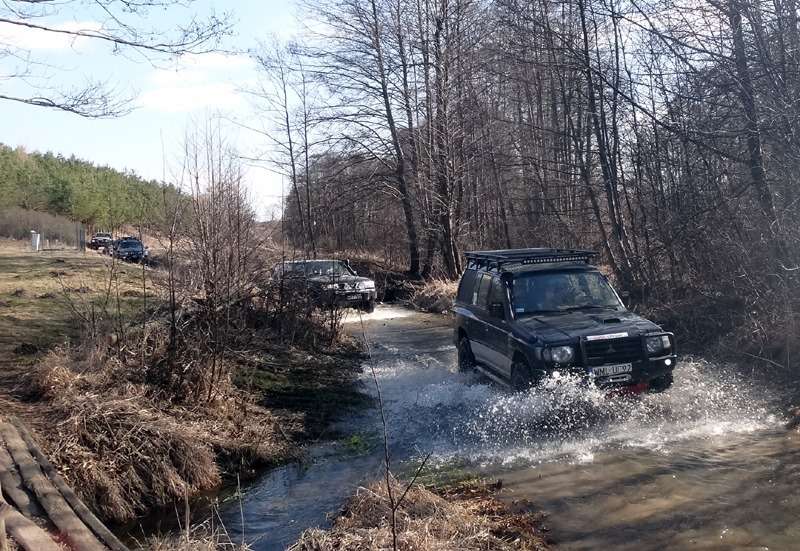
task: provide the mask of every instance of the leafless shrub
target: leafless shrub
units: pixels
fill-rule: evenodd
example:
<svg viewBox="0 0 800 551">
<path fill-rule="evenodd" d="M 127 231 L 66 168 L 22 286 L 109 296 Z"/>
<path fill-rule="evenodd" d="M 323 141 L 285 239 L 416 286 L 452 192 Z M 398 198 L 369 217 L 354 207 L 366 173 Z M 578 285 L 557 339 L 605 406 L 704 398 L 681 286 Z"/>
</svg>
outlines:
<svg viewBox="0 0 800 551">
<path fill-rule="evenodd" d="M 273 434 L 277 429 L 271 415 L 251 402 L 250 398 L 230 386 L 217 387 L 217 401 L 191 407 L 175 404 L 158 389 L 144 382 L 136 369 L 139 364 L 134 355 L 130 364 L 107 342 L 96 342 L 77 349 L 64 348 L 49 352 L 29 377 L 29 391 L 49 403 L 48 420 L 52 429 L 42 434 L 47 438 L 49 455 L 92 509 L 111 520 L 124 522 L 154 507 L 172 503 L 192 494 L 216 487 L 221 482 L 220 453 L 235 462 L 252 463 L 288 455 L 285 440 Z"/>
<path fill-rule="evenodd" d="M 445 313 L 449 312 L 453 305 L 458 287 L 458 282 L 446 280 L 433 279 L 426 281 L 420 285 L 414 285 L 412 294 L 409 300 L 409 304 L 415 309 L 427 312 L 440 313 Z"/>
<path fill-rule="evenodd" d="M 538 533 L 539 517 L 533 513 L 511 513 L 510 509 L 484 492 L 473 492 L 466 501 L 460 502 L 454 492 L 448 501 L 420 485 L 410 489 L 397 513 L 397 549 L 408 551 L 452 550 L 477 551 L 545 550 L 547 545 Z M 391 508 L 386 486 L 383 482 L 359 489 L 346 505 L 331 530 L 310 529 L 303 533 L 298 542 L 289 547 L 289 551 L 368 551 L 392 549 Z M 402 484 L 392 478 L 391 484 L 396 492 L 403 492 Z"/>
</svg>

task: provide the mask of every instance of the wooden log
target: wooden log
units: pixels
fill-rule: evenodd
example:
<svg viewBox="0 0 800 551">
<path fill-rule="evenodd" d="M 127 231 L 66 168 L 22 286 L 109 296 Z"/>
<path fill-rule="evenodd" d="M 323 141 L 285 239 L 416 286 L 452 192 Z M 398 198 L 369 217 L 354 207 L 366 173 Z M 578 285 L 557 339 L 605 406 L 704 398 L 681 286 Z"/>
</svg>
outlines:
<svg viewBox="0 0 800 551">
<path fill-rule="evenodd" d="M 49 535 L 32 521 L 13 508 L 0 497 L 0 518 L 4 523 L 7 534 L 12 538 L 15 543 L 25 551 L 62 551 L 60 546 L 56 544 Z"/>
<path fill-rule="evenodd" d="M 17 431 L 15 427 L 9 424 L 0 425 L 0 435 L 5 440 L 6 446 L 18 468 L 24 482 L 34 493 L 50 519 L 67 541 L 69 546 L 75 551 L 105 551 L 106 548 L 80 519 L 50 480 L 43 474 L 42 470 L 29 451 L 28 447 Z"/>
<path fill-rule="evenodd" d="M 0 483 L 0 551 L 10 551 L 10 547 L 8 542 L 6 528 L 5 520 L 7 513 L 10 508 L 8 504 L 4 500 L 2 496 L 2 483 Z"/>
<path fill-rule="evenodd" d="M 35 500 L 26 489 L 12 459 L 1 440 L 0 441 L 0 486 L 2 486 L 2 492 L 5 496 L 18 511 L 29 518 L 43 517 L 44 513 Z"/>
<path fill-rule="evenodd" d="M 89 527 L 96 536 L 108 547 L 114 551 L 130 551 L 127 547 L 101 522 L 66 483 L 49 461 L 33 439 L 26 427 L 17 419 L 11 419 L 12 423 L 27 445 L 30 451 L 49 478 L 85 525 Z"/>
</svg>

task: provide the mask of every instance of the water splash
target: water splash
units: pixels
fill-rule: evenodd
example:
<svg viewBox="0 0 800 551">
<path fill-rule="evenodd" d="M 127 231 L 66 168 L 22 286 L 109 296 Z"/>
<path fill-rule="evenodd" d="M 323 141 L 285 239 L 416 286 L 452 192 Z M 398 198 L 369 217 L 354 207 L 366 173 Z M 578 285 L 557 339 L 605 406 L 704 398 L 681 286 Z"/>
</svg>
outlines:
<svg viewBox="0 0 800 551">
<path fill-rule="evenodd" d="M 652 450 L 666 450 L 678 440 L 719 438 L 732 433 L 746 433 L 779 425 L 781 420 L 770 411 L 776 410 L 769 393 L 740 376 L 734 369 L 698 360 L 683 361 L 675 373 L 675 385 L 668 392 L 634 397 L 615 395 L 587 385 L 577 377 L 562 376 L 546 378 L 540 385 L 525 392 L 513 393 L 500 388 L 477 375 L 453 373 L 454 354 L 452 347 L 442 347 L 428 353 L 403 354 L 400 350 L 385 350 L 386 356 L 374 366 L 382 390 L 393 447 L 403 455 L 432 451 L 434 462 L 466 461 L 481 465 L 516 465 L 555 461 L 590 462 L 596 452 L 609 449 L 642 447 Z M 365 372 L 367 388 L 374 388 L 370 371 Z"/>
</svg>

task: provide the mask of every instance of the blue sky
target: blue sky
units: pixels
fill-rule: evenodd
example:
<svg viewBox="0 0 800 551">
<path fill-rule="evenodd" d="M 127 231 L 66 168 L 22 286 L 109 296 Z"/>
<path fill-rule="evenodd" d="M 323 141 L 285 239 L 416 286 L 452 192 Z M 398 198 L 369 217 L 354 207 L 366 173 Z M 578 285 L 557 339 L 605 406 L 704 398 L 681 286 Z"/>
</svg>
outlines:
<svg viewBox="0 0 800 551">
<path fill-rule="evenodd" d="M 60 85 L 96 80 L 106 81 L 126 95 L 136 96 L 137 110 L 121 118 L 99 120 L 82 118 L 76 115 L 0 100 L 0 142 L 29 149 L 72 155 L 120 169 L 133 170 L 145 177 L 161 179 L 163 166 L 162 137 L 168 166 L 175 166 L 179 158 L 184 134 L 191 126 L 219 113 L 230 119 L 251 119 L 254 113 L 241 89 L 257 80 L 255 67 L 246 55 L 228 56 L 216 53 L 187 57 L 176 64 L 159 62 L 157 66 L 131 55 L 114 55 L 107 44 L 88 40 L 69 40 L 38 32 L 0 26 L 0 39 L 28 49 L 33 58 L 51 64 L 52 68 L 40 69 L 41 84 L 50 79 Z M 236 24 L 233 37 L 227 39 L 225 47 L 246 50 L 273 35 L 290 39 L 297 31 L 296 7 L 291 2 L 276 0 L 244 0 L 228 1 L 198 0 L 187 10 L 170 10 L 165 20 L 164 12 L 155 9 L 146 25 L 166 28 L 171 22 L 186 21 L 195 13 L 201 18 L 212 13 L 232 12 Z M 267 216 L 281 200 L 281 177 L 262 168 L 249 167 L 246 178 L 261 217 Z M 259 137 L 226 124 L 226 134 L 246 156 L 260 148 Z M 47 22 L 90 29 L 98 14 L 71 10 Z M 20 82 L 3 81 L 3 90 L 23 93 Z M 9 71 L 8 60 L 0 60 L 0 72 Z"/>
</svg>

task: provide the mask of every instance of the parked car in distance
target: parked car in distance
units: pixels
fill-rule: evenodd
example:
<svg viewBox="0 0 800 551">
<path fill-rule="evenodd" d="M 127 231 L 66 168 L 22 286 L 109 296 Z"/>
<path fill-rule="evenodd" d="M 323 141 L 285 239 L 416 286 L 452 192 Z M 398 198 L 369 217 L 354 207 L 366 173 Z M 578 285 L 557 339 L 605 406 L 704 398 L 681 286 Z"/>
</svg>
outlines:
<svg viewBox="0 0 800 551">
<path fill-rule="evenodd" d="M 620 387 L 634 392 L 667 390 L 672 384 L 677 359 L 674 335 L 661 329 L 658 325 L 628 310 L 605 276 L 590 263 L 596 252 L 559 249 L 518 249 L 466 253 L 468 266 L 461 279 L 455 303 L 454 337 L 458 352 L 458 368 L 463 371 L 477 369 L 493 379 L 517 389 L 524 389 L 555 373 L 574 373 L 593 381 L 599 387 Z"/>
<path fill-rule="evenodd" d="M 116 239 L 113 239 L 109 245 L 105 249 L 106 254 L 113 255 L 114 252 L 119 244 L 120 243 L 127 240 L 131 240 L 138 241 L 138 238 L 131 236 L 123 236 Z"/>
<path fill-rule="evenodd" d="M 116 241 L 112 249 L 111 254 L 115 257 L 128 262 L 144 262 L 147 260 L 148 250 L 139 239 L 127 237 Z"/>
<path fill-rule="evenodd" d="M 369 278 L 360 276 L 350 267 L 348 262 L 335 259 L 305 259 L 279 263 L 274 269 L 275 276 L 294 288 L 307 290 L 316 304 L 320 306 L 328 306 L 332 305 L 358 308 L 370 313 L 374 310 L 376 298 L 376 291 L 375 282 Z"/>
<path fill-rule="evenodd" d="M 110 246 L 112 239 L 112 234 L 105 232 L 96 232 L 91 239 L 87 245 L 89 249 L 98 250 Z"/>
</svg>

